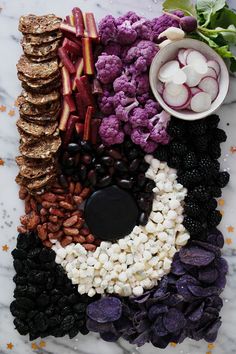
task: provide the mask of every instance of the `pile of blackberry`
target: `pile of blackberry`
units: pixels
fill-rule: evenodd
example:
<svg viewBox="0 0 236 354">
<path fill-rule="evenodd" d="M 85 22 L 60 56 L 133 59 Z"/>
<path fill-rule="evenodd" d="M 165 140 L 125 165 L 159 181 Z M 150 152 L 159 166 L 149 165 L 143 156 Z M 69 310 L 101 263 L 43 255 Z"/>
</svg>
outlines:
<svg viewBox="0 0 236 354">
<path fill-rule="evenodd" d="M 61 337 L 68 334 L 71 339 L 79 333 L 85 334 L 89 333 L 86 327 L 86 309 L 88 304 L 94 300 L 85 295 L 79 295 L 77 289 L 67 277 L 62 267 L 55 263 L 55 252 L 50 249 L 43 247 L 41 241 L 35 233 L 31 232 L 26 234 L 19 234 L 17 241 L 17 247 L 12 252 L 16 274 L 13 279 L 16 285 L 14 292 L 14 296 L 15 300 L 11 303 L 10 308 L 11 313 L 15 317 L 14 322 L 15 327 L 21 335 L 29 334 L 30 340 L 34 340 L 39 337 L 43 338 L 50 335 L 57 337 Z"/>
<path fill-rule="evenodd" d="M 220 144 L 225 141 L 227 137 L 224 131 L 218 128 L 220 118 L 216 115 L 212 115 L 203 120 L 191 122 L 185 122 L 176 118 L 172 118 L 168 128 L 168 132 L 171 137 L 171 141 L 169 145 L 159 147 L 153 156 L 159 159 L 167 162 L 169 166 L 177 169 L 178 175 L 178 181 L 188 189 L 188 194 L 185 200 L 185 212 L 184 225 L 189 232 L 192 238 L 205 240 L 208 231 L 215 227 L 220 223 L 222 216 L 217 209 L 217 202 L 215 198 L 221 197 L 222 193 L 221 189 L 225 187 L 229 181 L 229 173 L 225 171 L 220 171 L 220 164 L 217 160 L 221 155 L 221 149 Z"/>
</svg>

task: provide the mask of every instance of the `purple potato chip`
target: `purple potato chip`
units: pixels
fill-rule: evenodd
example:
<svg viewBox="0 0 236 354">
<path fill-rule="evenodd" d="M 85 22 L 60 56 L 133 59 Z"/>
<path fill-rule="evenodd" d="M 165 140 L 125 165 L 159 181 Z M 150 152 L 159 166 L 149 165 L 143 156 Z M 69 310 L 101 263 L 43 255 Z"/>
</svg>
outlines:
<svg viewBox="0 0 236 354">
<path fill-rule="evenodd" d="M 94 332 L 101 332 L 99 333 L 112 331 L 114 332 L 116 331 L 114 326 L 112 322 L 100 323 L 89 318 L 88 317 L 86 324 L 88 330 Z"/>
<path fill-rule="evenodd" d="M 228 272 L 228 264 L 226 260 L 222 257 L 218 260 L 218 261 L 216 266 L 221 274 L 224 273 L 222 274 L 227 274 Z"/>
<path fill-rule="evenodd" d="M 200 286 L 192 285 L 191 284 L 187 286 L 190 291 L 194 296 L 202 298 L 214 295 L 218 295 L 220 292 L 218 288 L 214 286 L 209 287 L 205 288 L 204 288 Z"/>
<path fill-rule="evenodd" d="M 167 305 L 168 306 L 175 306 L 181 303 L 182 301 L 183 303 L 183 296 L 182 296 L 179 294 L 171 294 L 169 297 L 164 300 L 163 299 L 163 304 Z"/>
<path fill-rule="evenodd" d="M 211 318 L 217 318 L 219 316 L 219 312 L 218 309 L 211 307 L 207 307 L 206 312 L 211 316 L 213 317 Z"/>
<path fill-rule="evenodd" d="M 222 274 L 220 273 L 217 279 L 214 284 L 214 286 L 216 286 L 219 290 L 219 292 L 223 291 L 224 287 L 225 289 L 226 283 L 226 278 L 225 274 Z"/>
<path fill-rule="evenodd" d="M 111 332 L 104 332 L 100 334 L 101 338 L 105 341 L 110 342 L 115 342 L 119 339 L 120 335 L 117 335 Z"/>
<path fill-rule="evenodd" d="M 205 333 L 204 338 L 207 342 L 211 342 L 211 343 L 215 341 L 217 337 L 218 331 L 222 323 L 220 319 L 219 318 L 212 324 L 211 324 L 207 330 L 206 335 Z"/>
<path fill-rule="evenodd" d="M 114 327 L 115 325 L 116 330 L 122 333 L 128 329 L 128 328 L 132 327 L 132 323 L 131 320 L 124 316 L 121 316 L 118 320 L 114 322 Z"/>
<path fill-rule="evenodd" d="M 98 300 L 89 304 L 87 308 L 87 314 L 90 318 L 99 323 L 103 323 L 115 321 L 119 319 L 121 315 L 122 311 L 122 304 L 120 300 L 118 298 L 114 297 L 105 297 Z"/>
<path fill-rule="evenodd" d="M 211 306 L 217 309 L 218 309 L 219 312 L 223 305 L 223 300 L 218 296 L 212 296 L 210 297 L 206 299 L 205 298 L 206 305 L 207 307 L 211 307 Z"/>
<path fill-rule="evenodd" d="M 196 322 L 200 320 L 203 314 L 204 308 L 204 304 L 205 306 L 204 302 L 200 304 L 201 305 L 197 307 L 188 317 L 189 320 L 193 322 Z"/>
<path fill-rule="evenodd" d="M 138 336 L 138 337 L 133 340 L 131 344 L 134 344 L 138 346 L 139 347 L 143 346 L 143 345 L 149 341 L 150 337 L 150 330 L 147 330 L 145 331 Z"/>
<path fill-rule="evenodd" d="M 157 336 L 154 332 L 151 340 L 151 344 L 152 342 L 153 346 L 157 347 L 161 349 L 165 349 L 169 344 L 171 341 L 172 340 L 166 337 Z"/>
<path fill-rule="evenodd" d="M 224 238 L 222 233 L 217 229 L 213 230 L 212 229 L 209 233 L 208 237 L 207 238 L 207 242 L 219 247 L 219 248 L 223 248 L 224 244 Z"/>
<path fill-rule="evenodd" d="M 165 275 L 161 280 L 158 286 L 156 291 L 154 292 L 153 297 L 156 298 L 162 298 L 166 295 L 168 283 L 168 279 Z"/>
<path fill-rule="evenodd" d="M 168 312 L 168 307 L 162 304 L 158 304 L 151 306 L 148 312 L 148 316 L 151 321 L 155 321 L 158 315 L 159 316 L 161 314 Z"/>
<path fill-rule="evenodd" d="M 130 295 L 130 300 L 140 304 L 146 302 L 148 298 L 150 298 L 152 291 L 150 290 L 146 291 L 145 292 L 143 295 L 137 297 L 131 296 Z"/>
<path fill-rule="evenodd" d="M 198 279 L 203 282 L 206 283 L 211 284 L 215 282 L 217 278 L 219 273 L 218 273 L 217 269 L 213 268 L 211 268 L 210 266 L 204 269 L 201 269 L 199 270 L 199 274 Z"/>
<path fill-rule="evenodd" d="M 216 257 L 220 257 L 221 255 L 221 251 L 219 247 L 215 245 L 213 245 L 209 243 L 201 241 L 193 240 L 191 244 L 195 246 L 199 246 L 205 250 L 206 250 L 215 254 Z"/>
<path fill-rule="evenodd" d="M 195 299 L 191 292 L 189 291 L 188 286 L 188 285 L 192 284 L 195 285 L 199 285 L 199 282 L 193 277 L 189 275 L 183 275 L 176 283 L 176 287 L 179 294 L 183 297 L 185 301 L 191 301 Z"/>
<path fill-rule="evenodd" d="M 183 247 L 179 252 L 181 261 L 186 264 L 192 265 L 200 267 L 201 266 L 205 266 L 211 263 L 215 258 L 215 254 L 197 246 L 186 246 L 188 247 Z"/>
<path fill-rule="evenodd" d="M 180 276 L 185 274 L 186 272 L 185 268 L 183 266 L 182 262 L 179 260 L 175 260 L 177 261 L 173 261 L 171 267 L 171 273 L 173 273 L 175 275 Z"/>
<path fill-rule="evenodd" d="M 168 334 L 168 330 L 164 327 L 163 322 L 163 316 L 162 315 L 158 316 L 158 317 L 154 323 L 153 327 L 153 331 L 155 335 L 155 336 L 162 337 L 166 336 Z"/>
<path fill-rule="evenodd" d="M 171 308 L 167 313 L 163 315 L 163 323 L 165 327 L 168 331 L 172 333 L 177 332 L 184 328 L 186 321 L 185 317 L 181 311 L 175 308 Z"/>
</svg>

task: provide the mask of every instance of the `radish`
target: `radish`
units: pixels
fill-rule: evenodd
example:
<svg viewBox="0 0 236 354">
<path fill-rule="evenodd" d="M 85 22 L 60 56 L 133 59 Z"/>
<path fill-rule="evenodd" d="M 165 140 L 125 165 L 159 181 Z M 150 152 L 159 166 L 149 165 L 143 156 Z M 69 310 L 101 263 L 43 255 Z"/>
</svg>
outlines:
<svg viewBox="0 0 236 354">
<path fill-rule="evenodd" d="M 179 69 L 175 74 L 172 80 L 174 82 L 172 83 L 179 84 L 183 84 L 187 81 L 187 77 L 183 70 Z"/>
<path fill-rule="evenodd" d="M 193 96 L 190 103 L 192 112 L 193 111 L 199 113 L 206 111 L 211 107 L 211 97 L 208 93 L 204 92 L 200 92 Z"/>
<path fill-rule="evenodd" d="M 187 105 L 188 105 L 191 97 L 191 93 L 189 88 L 185 85 L 179 85 L 172 83 L 167 83 L 163 92 L 163 99 L 167 105 L 168 105 L 172 108 L 177 109 L 183 109 L 181 108 Z"/>
<path fill-rule="evenodd" d="M 192 65 L 188 65 L 184 67 L 181 70 L 186 74 L 187 78 L 186 83 L 189 87 L 193 87 L 198 85 L 202 78 L 202 75 L 195 71 L 194 67 Z"/>
<path fill-rule="evenodd" d="M 211 68 L 213 67 L 208 67 L 208 72 L 207 70 L 206 76 L 212 77 L 216 79 L 218 79 L 218 76 L 215 70 L 216 69 Z"/>
<path fill-rule="evenodd" d="M 180 64 L 184 66 L 185 64 L 186 66 L 186 62 L 185 59 L 186 59 L 185 55 L 186 49 L 180 49 L 178 53 L 178 56 L 177 56 L 180 63 Z"/>
<path fill-rule="evenodd" d="M 157 90 L 160 95 L 162 95 L 164 90 L 164 84 L 162 82 L 158 81 L 157 84 Z"/>
<path fill-rule="evenodd" d="M 192 65 L 196 71 L 200 74 L 206 74 L 207 70 L 208 70 L 207 61 L 207 60 L 204 55 L 203 55 L 199 52 L 195 50 L 193 50 L 187 55 L 186 60 L 187 65 Z"/>
<path fill-rule="evenodd" d="M 218 62 L 214 60 L 209 60 L 207 63 L 209 68 L 212 68 L 216 71 L 217 75 L 218 77 L 219 75 L 221 70 L 220 66 Z"/>
<path fill-rule="evenodd" d="M 211 96 L 211 100 L 214 101 L 216 98 L 218 94 L 219 90 L 219 85 L 216 79 L 212 77 L 206 76 L 208 77 L 204 77 L 199 84 L 199 86 L 198 87 L 203 91 L 207 93 Z"/>
<path fill-rule="evenodd" d="M 177 60 L 173 60 L 168 62 L 161 67 L 159 71 L 158 77 L 160 81 L 165 82 L 171 81 L 172 78 L 179 69 L 179 63 Z"/>
<path fill-rule="evenodd" d="M 202 90 L 197 87 L 194 87 L 190 88 L 192 96 L 193 96 L 198 93 L 202 92 Z"/>
<path fill-rule="evenodd" d="M 192 49 L 185 49 L 185 51 L 183 55 L 184 61 L 186 66 L 187 62 L 186 62 L 188 54 L 194 50 Z"/>
</svg>

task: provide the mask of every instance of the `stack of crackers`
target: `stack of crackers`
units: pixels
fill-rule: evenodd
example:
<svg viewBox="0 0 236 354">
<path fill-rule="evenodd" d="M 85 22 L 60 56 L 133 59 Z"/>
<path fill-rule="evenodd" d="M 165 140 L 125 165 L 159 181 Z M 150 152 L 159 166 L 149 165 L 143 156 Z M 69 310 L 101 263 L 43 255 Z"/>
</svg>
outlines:
<svg viewBox="0 0 236 354">
<path fill-rule="evenodd" d="M 61 39 L 62 35 L 59 29 L 61 19 L 53 15 L 39 16 L 29 15 L 20 17 L 19 29 L 23 34 L 22 46 L 24 53 L 21 57 L 17 65 L 18 77 L 22 84 L 23 90 L 17 101 L 19 109 L 20 117 L 17 124 L 21 139 L 20 144 L 20 151 L 21 155 L 15 159 L 21 171 L 16 178 L 17 183 L 26 187 L 31 194 L 43 192 L 45 187 L 53 183 L 56 177 L 57 171 L 56 155 L 61 144 L 58 127 L 58 119 L 61 107 L 60 100 L 60 84 L 61 86 L 60 74 L 57 57 L 57 51 L 61 43 Z"/>
</svg>

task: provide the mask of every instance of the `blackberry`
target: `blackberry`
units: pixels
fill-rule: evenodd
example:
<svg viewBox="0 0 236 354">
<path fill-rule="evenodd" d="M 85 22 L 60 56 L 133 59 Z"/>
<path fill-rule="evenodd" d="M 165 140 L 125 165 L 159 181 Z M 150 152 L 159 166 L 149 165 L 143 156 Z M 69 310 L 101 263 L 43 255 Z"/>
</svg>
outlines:
<svg viewBox="0 0 236 354">
<path fill-rule="evenodd" d="M 159 146 L 154 153 L 154 157 L 159 160 L 161 161 L 165 161 L 165 163 L 168 159 L 168 151 L 167 147 L 161 146 Z"/>
<path fill-rule="evenodd" d="M 202 224 L 198 221 L 191 218 L 187 216 L 187 217 L 184 218 L 183 224 L 186 229 L 191 233 L 189 234 L 197 234 L 201 232 L 202 232 L 203 228 Z"/>
<path fill-rule="evenodd" d="M 184 167 L 188 170 L 189 169 L 191 169 L 197 166 L 198 164 L 198 162 L 196 154 L 193 152 L 188 152 L 184 158 L 183 163 Z"/>
<path fill-rule="evenodd" d="M 185 123 L 175 118 L 172 118 L 167 129 L 168 134 L 172 137 L 175 138 L 182 138 L 185 134 L 186 130 L 185 127 Z"/>
<path fill-rule="evenodd" d="M 204 186 L 201 185 L 201 186 L 196 187 L 189 193 L 198 200 L 201 201 L 207 201 L 209 199 L 210 195 L 208 189 Z"/>
<path fill-rule="evenodd" d="M 202 176 L 201 175 L 197 169 L 193 169 L 192 171 L 186 171 L 185 173 L 185 177 L 187 181 L 188 186 L 194 186 L 198 184 L 202 180 Z"/>
<path fill-rule="evenodd" d="M 210 143 L 208 148 L 208 152 L 211 158 L 216 159 L 220 158 L 221 154 L 221 150 L 220 145 L 217 141 L 214 141 Z"/>
<path fill-rule="evenodd" d="M 193 141 L 194 149 L 195 147 L 196 152 L 202 153 L 206 152 L 208 148 L 208 144 L 209 140 L 207 135 L 205 134 L 206 135 L 198 136 L 196 138 L 195 137 Z"/>
<path fill-rule="evenodd" d="M 201 209 L 199 205 L 200 204 L 198 204 L 194 202 L 189 202 L 185 204 L 184 209 L 185 213 L 189 216 L 193 218 L 195 218 L 199 217 L 200 213 L 201 213 Z"/>
<path fill-rule="evenodd" d="M 192 135 L 197 135 L 201 136 L 206 133 L 207 129 L 207 125 L 205 121 L 203 120 L 199 120 L 201 121 L 197 121 L 189 123 L 188 128 L 188 132 Z"/>
<path fill-rule="evenodd" d="M 225 172 L 219 172 L 217 176 L 216 177 L 216 181 L 217 185 L 221 188 L 224 188 L 228 183 L 230 179 L 230 176 L 228 172 L 224 171 Z"/>
<path fill-rule="evenodd" d="M 211 211 L 208 215 L 207 221 L 208 223 L 208 228 L 211 228 L 215 227 L 221 222 L 222 216 L 219 210 L 215 210 Z"/>
<path fill-rule="evenodd" d="M 222 191 L 220 187 L 215 185 L 209 187 L 211 195 L 213 196 L 211 197 L 220 198 L 222 195 Z"/>
<path fill-rule="evenodd" d="M 187 148 L 185 144 L 178 142 L 171 142 L 169 146 L 170 146 L 170 150 L 173 155 L 178 154 L 176 155 L 182 156 L 186 154 L 187 152 Z"/>
<path fill-rule="evenodd" d="M 218 128 L 217 127 L 220 121 L 220 119 L 218 115 L 217 115 L 214 114 L 210 116 L 206 118 L 206 122 L 208 126 L 209 130 L 210 129 Z"/>
<path fill-rule="evenodd" d="M 175 155 L 171 157 L 170 157 L 168 161 L 168 166 L 172 168 L 176 168 L 176 169 L 180 168 L 181 164 L 182 164 L 182 160 L 180 156 Z"/>
<path fill-rule="evenodd" d="M 208 171 L 212 171 L 214 166 L 210 157 L 206 155 L 206 156 L 201 157 L 201 159 L 199 161 L 199 166 L 204 172 Z"/>
<path fill-rule="evenodd" d="M 221 143 L 226 141 L 227 140 L 227 136 L 224 130 L 217 128 L 216 128 L 212 130 L 212 133 L 213 139 Z"/>
<path fill-rule="evenodd" d="M 202 205 L 202 209 L 203 208 L 207 211 L 211 211 L 216 209 L 217 207 L 217 203 L 216 199 L 212 198 L 207 202 L 207 204 Z"/>
</svg>

